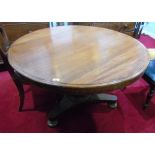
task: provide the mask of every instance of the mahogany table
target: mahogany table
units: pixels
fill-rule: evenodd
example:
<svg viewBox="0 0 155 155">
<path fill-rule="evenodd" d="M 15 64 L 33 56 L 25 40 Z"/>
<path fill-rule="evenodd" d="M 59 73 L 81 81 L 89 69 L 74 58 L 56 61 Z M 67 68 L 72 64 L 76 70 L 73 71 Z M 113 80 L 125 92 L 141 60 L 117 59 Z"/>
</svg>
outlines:
<svg viewBox="0 0 155 155">
<path fill-rule="evenodd" d="M 9 50 L 8 57 L 10 65 L 18 72 L 36 84 L 52 88 L 63 94 L 65 94 L 56 107 L 50 112 L 49 116 L 48 125 L 52 127 L 57 124 L 56 118 L 63 112 L 73 106 L 82 102 L 96 100 L 110 101 L 112 107 L 116 107 L 116 103 L 117 97 L 113 95 L 103 94 L 101 93 L 122 88 L 132 83 L 142 76 L 148 64 L 149 60 L 146 48 L 137 40 L 127 35 L 111 30 L 103 28 L 87 26 L 61 26 L 57 27 L 47 28 L 35 31 L 23 36 L 15 41 L 11 46 Z"/>
</svg>

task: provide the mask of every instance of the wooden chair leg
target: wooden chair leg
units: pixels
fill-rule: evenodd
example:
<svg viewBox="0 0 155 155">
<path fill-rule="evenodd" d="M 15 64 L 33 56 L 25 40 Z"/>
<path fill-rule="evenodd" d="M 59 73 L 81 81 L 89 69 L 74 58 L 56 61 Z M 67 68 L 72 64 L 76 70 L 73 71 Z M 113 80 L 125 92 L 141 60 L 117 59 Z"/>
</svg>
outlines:
<svg viewBox="0 0 155 155">
<path fill-rule="evenodd" d="M 146 98 L 146 100 L 143 107 L 145 110 L 149 105 L 150 101 L 155 91 L 155 87 L 151 86 L 148 94 Z"/>
<path fill-rule="evenodd" d="M 15 78 L 14 81 L 19 93 L 20 100 L 19 111 L 22 111 L 22 107 L 23 109 L 25 95 L 23 85 L 19 80 Z"/>
<path fill-rule="evenodd" d="M 19 97 L 20 95 L 20 100 L 19 111 L 21 112 L 23 108 L 25 95 L 24 92 L 23 86 L 22 88 L 23 90 L 21 92 L 20 90 Z"/>
</svg>

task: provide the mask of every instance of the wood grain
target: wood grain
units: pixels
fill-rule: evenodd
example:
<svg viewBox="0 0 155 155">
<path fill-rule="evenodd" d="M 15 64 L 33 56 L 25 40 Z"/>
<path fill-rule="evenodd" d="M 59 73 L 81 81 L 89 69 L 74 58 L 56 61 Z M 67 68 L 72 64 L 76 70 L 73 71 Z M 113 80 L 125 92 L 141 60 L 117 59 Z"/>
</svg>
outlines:
<svg viewBox="0 0 155 155">
<path fill-rule="evenodd" d="M 143 73 L 148 65 L 149 59 L 147 52 L 147 50 L 140 42 L 133 38 L 124 34 L 111 30 L 103 28 L 87 26 L 58 26 L 60 27 L 48 28 L 39 30 L 23 36 L 14 42 L 11 46 L 9 50 L 8 56 L 10 64 L 14 68 L 20 73 L 26 77 L 36 82 L 44 85 L 53 86 L 66 90 L 78 92 L 87 92 L 85 93 L 94 92 L 101 92 L 121 88 L 133 82 L 139 78 Z"/>
</svg>

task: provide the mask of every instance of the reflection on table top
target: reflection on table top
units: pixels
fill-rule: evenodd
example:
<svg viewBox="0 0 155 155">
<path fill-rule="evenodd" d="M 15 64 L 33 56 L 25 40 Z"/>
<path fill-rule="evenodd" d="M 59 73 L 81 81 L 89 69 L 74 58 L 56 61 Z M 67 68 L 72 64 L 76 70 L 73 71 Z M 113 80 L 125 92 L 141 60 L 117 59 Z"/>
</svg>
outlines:
<svg viewBox="0 0 155 155">
<path fill-rule="evenodd" d="M 92 88 L 95 90 L 100 89 L 105 90 L 112 89 L 116 89 L 127 85 L 133 82 L 142 75 L 148 64 L 149 60 L 146 48 L 138 41 L 127 35 L 111 30 L 103 28 L 86 26 L 61 26 L 57 27 L 49 28 L 38 30 L 23 36 L 14 42 L 10 47 L 8 56 L 10 64 L 20 73 L 26 77 L 40 83 L 55 86 L 66 88 L 77 89 L 87 89 L 87 91 Z"/>
</svg>

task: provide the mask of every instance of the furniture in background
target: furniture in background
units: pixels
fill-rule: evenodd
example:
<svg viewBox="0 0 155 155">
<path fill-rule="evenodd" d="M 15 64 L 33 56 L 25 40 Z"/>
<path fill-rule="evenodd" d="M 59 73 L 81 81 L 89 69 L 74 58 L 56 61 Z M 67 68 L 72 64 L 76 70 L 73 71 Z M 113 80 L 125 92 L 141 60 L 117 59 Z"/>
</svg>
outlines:
<svg viewBox="0 0 155 155">
<path fill-rule="evenodd" d="M 92 26 L 106 28 L 120 32 L 128 35 L 133 36 L 133 35 L 135 28 L 135 24 L 137 23 L 133 22 L 75 22 L 71 24 L 76 25 Z"/>
<path fill-rule="evenodd" d="M 144 109 L 148 107 L 152 97 L 155 91 L 155 49 L 148 49 L 149 54 L 150 58 L 150 61 L 148 66 L 144 74 L 143 78 L 149 83 L 150 87 L 150 89 L 147 95 L 146 101 L 144 105 Z"/>
<path fill-rule="evenodd" d="M 144 73 L 143 78 L 146 82 L 147 81 L 150 86 L 150 88 L 145 101 L 143 107 L 145 110 L 149 105 L 150 101 L 155 91 L 155 59 L 154 61 L 155 57 L 155 49 L 148 49 L 148 54 L 150 58 L 150 61 L 147 67 L 147 68 Z M 136 22 L 135 25 L 133 36 L 134 38 L 139 39 L 141 35 L 144 25 L 144 22 Z"/>
<path fill-rule="evenodd" d="M 113 95 L 103 94 L 105 92 L 122 88 L 132 83 L 141 77 L 149 62 L 145 47 L 140 44 L 137 40 L 112 30 L 97 27 L 87 26 L 62 26 L 60 27 L 48 28 L 35 31 L 24 36 L 17 40 L 10 46 L 8 54 L 9 63 L 17 72 L 31 80 L 34 84 L 55 90 L 60 93 L 60 99 L 54 109 L 49 114 L 48 126 L 53 127 L 57 124 L 57 118 L 65 111 L 78 104 L 95 101 L 107 101 L 112 107 L 116 107 L 117 97 Z"/>
<path fill-rule="evenodd" d="M 28 80 L 21 75 L 15 70 L 11 67 L 8 61 L 8 50 L 10 46 L 10 42 L 8 38 L 4 28 L 2 27 L 0 27 L 0 34 L 1 42 L 0 51 L 0 55 L 3 61 L 5 69 L 8 71 L 18 90 L 19 95 L 20 99 L 19 111 L 23 111 L 22 110 L 24 103 L 24 98 L 25 96 L 24 89 L 23 85 L 26 84 L 28 84 Z"/>
<path fill-rule="evenodd" d="M 155 48 L 149 48 L 148 51 L 148 55 L 149 53 L 150 60 L 155 60 Z"/>
<path fill-rule="evenodd" d="M 140 36 L 142 32 L 144 24 L 144 22 L 136 22 L 134 27 L 134 31 L 133 36 L 134 37 L 138 39 Z"/>
<path fill-rule="evenodd" d="M 147 67 L 147 68 L 144 73 L 143 78 L 150 86 L 150 88 L 146 98 L 146 100 L 143 107 L 145 110 L 148 107 L 152 97 L 155 91 L 155 49 L 148 49 L 148 54 L 150 57 L 150 61 Z M 136 22 L 135 25 L 135 29 L 133 35 L 136 39 L 140 38 L 140 36 L 142 32 L 144 26 L 144 22 Z"/>
<path fill-rule="evenodd" d="M 45 28 L 49 27 L 49 23 L 47 22 L 0 22 L 0 27 L 3 27 L 5 30 L 10 42 L 12 43 L 13 42 L 19 38 L 20 37 L 26 34 L 36 30 L 38 29 Z M 0 66 L 4 65 L 3 64 L 2 58 L 0 56 Z M 0 39 L 0 43 L 2 43 L 1 41 Z"/>
</svg>

